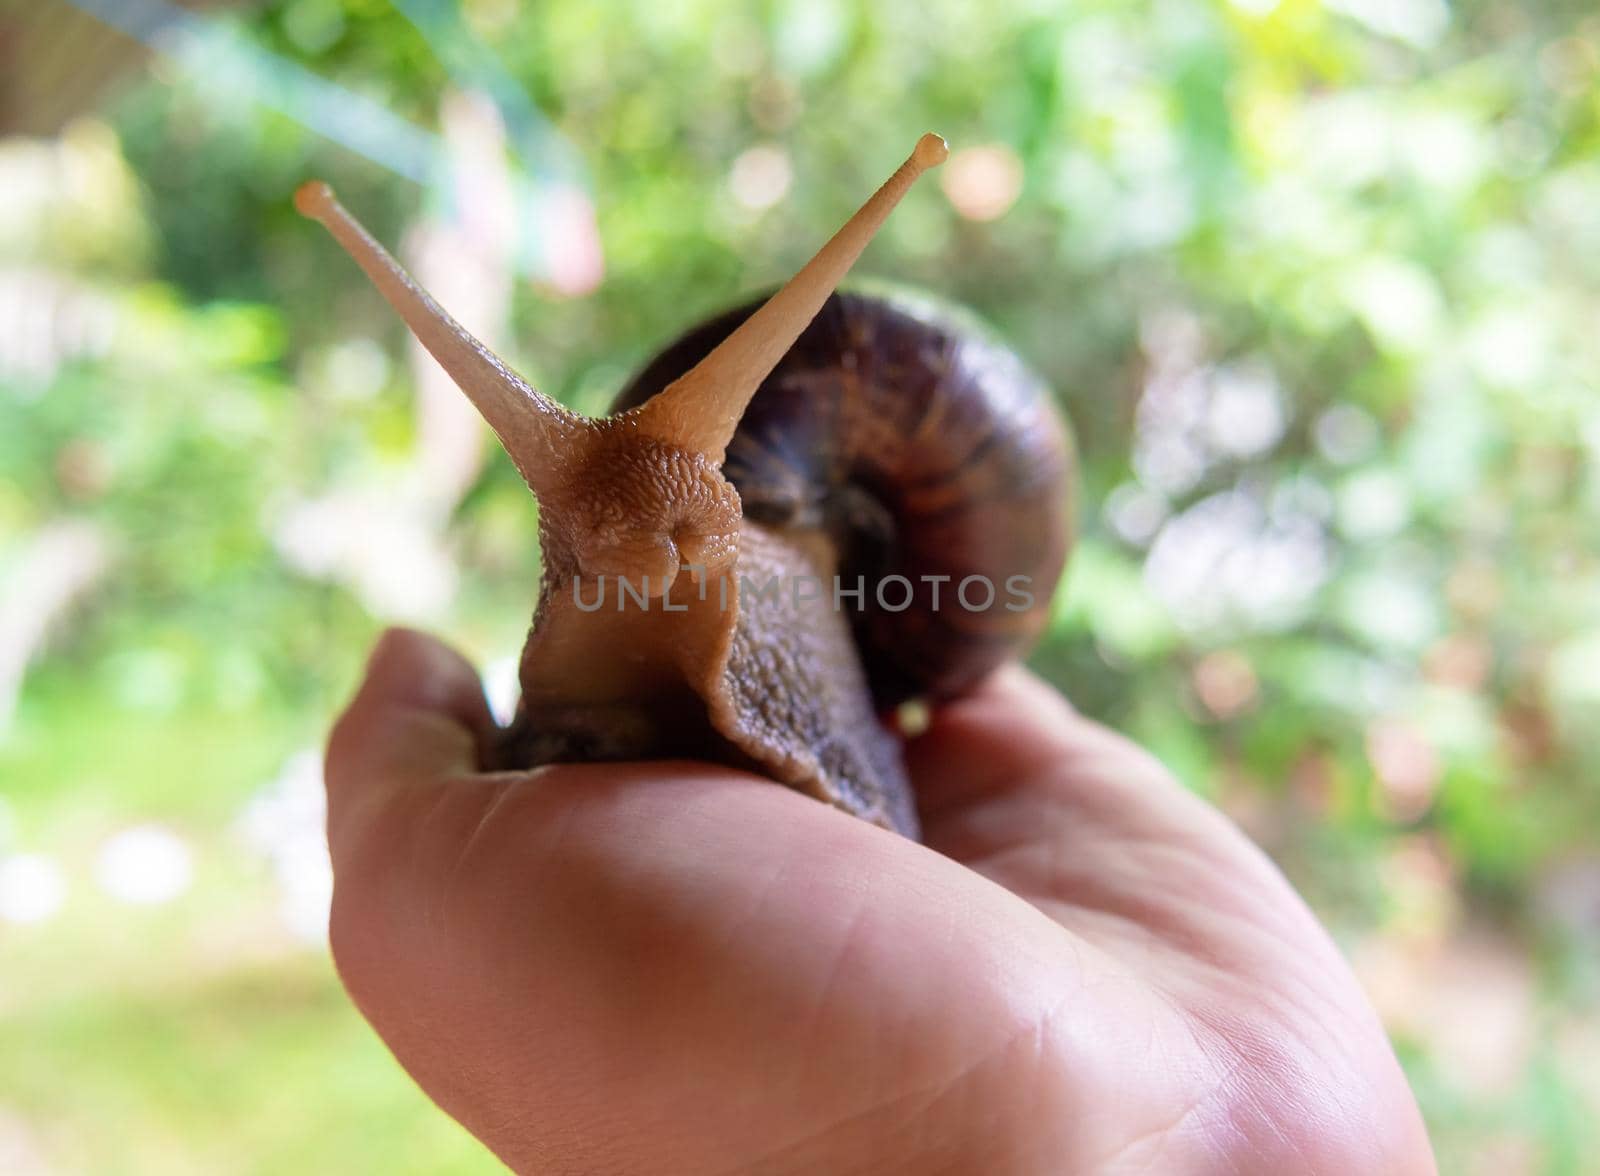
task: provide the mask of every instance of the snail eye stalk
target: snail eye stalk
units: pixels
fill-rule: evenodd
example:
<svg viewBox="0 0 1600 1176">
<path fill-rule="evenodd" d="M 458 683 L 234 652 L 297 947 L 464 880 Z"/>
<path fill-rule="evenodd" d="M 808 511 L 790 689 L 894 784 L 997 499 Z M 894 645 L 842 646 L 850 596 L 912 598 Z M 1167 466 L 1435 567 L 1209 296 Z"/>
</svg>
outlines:
<svg viewBox="0 0 1600 1176">
<path fill-rule="evenodd" d="M 949 147 L 941 136 L 926 133 L 903 164 L 798 273 L 699 363 L 633 412 L 641 429 L 668 443 L 704 455 L 719 466 L 745 408 L 761 384 L 809 324 L 906 192 L 923 172 L 947 159 Z"/>
<path fill-rule="evenodd" d="M 572 460 L 572 451 L 588 423 L 532 387 L 452 318 L 339 202 L 330 186 L 318 180 L 301 185 L 295 195 L 296 210 L 322 224 L 361 268 L 418 339 L 448 373 L 492 427 L 535 495 L 542 497 Z"/>
</svg>

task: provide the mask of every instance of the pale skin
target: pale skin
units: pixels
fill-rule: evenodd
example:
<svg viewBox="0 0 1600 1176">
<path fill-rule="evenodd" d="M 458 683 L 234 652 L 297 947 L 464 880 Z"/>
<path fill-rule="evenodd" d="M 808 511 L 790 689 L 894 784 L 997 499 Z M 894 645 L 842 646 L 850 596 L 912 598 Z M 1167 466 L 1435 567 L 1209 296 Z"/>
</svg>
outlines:
<svg viewBox="0 0 1600 1176">
<path fill-rule="evenodd" d="M 1223 816 L 1186 791 L 1148 753 L 1073 711 L 1054 690 L 1018 667 L 1000 671 L 972 696 L 941 708 L 907 752 L 926 834 L 922 846 L 745 772 L 693 762 L 562 765 L 486 775 L 477 768 L 494 728 L 475 671 L 459 656 L 422 634 L 394 630 L 378 645 L 362 687 L 332 734 L 327 763 L 328 829 L 336 879 L 330 936 L 340 975 L 360 1009 L 423 1089 L 519 1173 L 1432 1173 L 1435 1167 L 1418 1110 L 1375 1015 L 1335 945 L 1275 867 Z"/>
</svg>

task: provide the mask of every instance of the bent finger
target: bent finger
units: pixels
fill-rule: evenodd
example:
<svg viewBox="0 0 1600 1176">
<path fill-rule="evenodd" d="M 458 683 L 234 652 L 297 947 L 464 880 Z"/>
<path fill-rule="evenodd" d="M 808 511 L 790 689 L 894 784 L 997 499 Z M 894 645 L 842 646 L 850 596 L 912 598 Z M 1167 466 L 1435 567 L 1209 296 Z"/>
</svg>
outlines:
<svg viewBox="0 0 1600 1176">
<path fill-rule="evenodd" d="M 374 648 L 363 683 L 330 734 L 325 768 L 330 836 L 352 809 L 362 808 L 401 787 L 477 772 L 494 727 L 477 673 L 463 657 L 427 634 L 399 628 L 387 630 Z"/>
</svg>

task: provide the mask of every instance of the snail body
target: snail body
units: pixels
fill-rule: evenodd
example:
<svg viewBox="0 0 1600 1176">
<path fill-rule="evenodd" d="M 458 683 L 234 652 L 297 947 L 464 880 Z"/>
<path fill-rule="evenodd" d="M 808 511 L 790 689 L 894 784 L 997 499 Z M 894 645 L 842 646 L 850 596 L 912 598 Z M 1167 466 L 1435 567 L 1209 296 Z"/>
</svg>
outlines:
<svg viewBox="0 0 1600 1176">
<path fill-rule="evenodd" d="M 1040 633 L 1068 546 L 1069 443 L 1042 386 L 1009 351 L 960 318 L 907 297 L 833 293 L 838 281 L 918 173 L 944 158 L 943 141 L 926 135 L 911 158 L 797 276 L 770 298 L 720 315 L 671 343 L 621 392 L 610 417 L 586 421 L 536 393 L 446 316 L 319 185 L 301 189 L 300 209 L 327 224 L 488 419 L 539 499 L 544 570 L 537 609 L 521 663 L 522 702 L 499 750 L 499 768 L 576 760 L 694 757 L 743 766 L 912 837 L 917 821 L 896 738 L 879 721 L 880 712 L 911 697 L 952 698 L 1029 645 Z"/>
</svg>

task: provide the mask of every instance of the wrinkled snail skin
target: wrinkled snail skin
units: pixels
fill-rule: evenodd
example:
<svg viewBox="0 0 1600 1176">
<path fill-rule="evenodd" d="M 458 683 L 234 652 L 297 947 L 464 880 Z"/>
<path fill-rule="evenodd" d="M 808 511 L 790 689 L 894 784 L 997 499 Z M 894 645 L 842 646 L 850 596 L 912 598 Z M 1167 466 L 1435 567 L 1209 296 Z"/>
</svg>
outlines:
<svg viewBox="0 0 1600 1176">
<path fill-rule="evenodd" d="M 919 175 L 948 154 L 942 139 L 928 134 L 896 172 L 794 278 L 772 296 L 693 329 L 650 362 L 604 419 L 582 419 L 530 387 L 456 324 L 345 211 L 325 184 L 305 184 L 295 197 L 300 211 L 324 223 L 491 424 L 540 503 L 541 590 L 520 666 L 522 702 L 489 767 L 519 769 L 555 762 L 697 757 L 751 770 L 914 838 L 916 814 L 897 739 L 878 719 L 882 711 L 909 697 L 953 697 L 1038 638 L 1069 546 L 1070 444 L 1042 386 L 1013 355 L 977 329 L 918 300 L 833 293 L 867 241 Z"/>
</svg>

